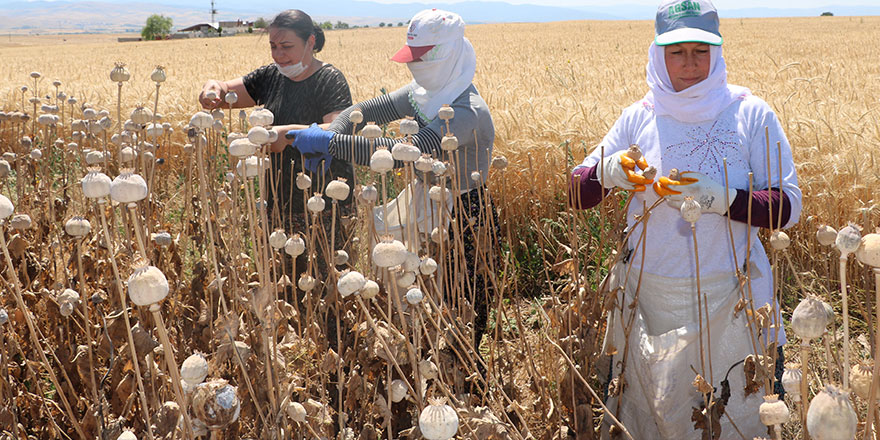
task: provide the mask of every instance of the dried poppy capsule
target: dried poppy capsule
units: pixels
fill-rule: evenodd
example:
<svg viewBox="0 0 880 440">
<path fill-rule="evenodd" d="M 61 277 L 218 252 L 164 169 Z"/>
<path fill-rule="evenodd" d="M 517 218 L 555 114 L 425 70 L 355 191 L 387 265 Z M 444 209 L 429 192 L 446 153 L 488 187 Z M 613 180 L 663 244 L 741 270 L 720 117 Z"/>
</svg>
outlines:
<svg viewBox="0 0 880 440">
<path fill-rule="evenodd" d="M 228 151 L 230 155 L 237 157 L 245 157 L 250 156 L 256 153 L 258 146 L 254 143 L 252 143 L 247 137 L 234 140 L 228 145 Z"/>
<path fill-rule="evenodd" d="M 824 389 L 817 394 L 810 403 L 807 415 L 807 429 L 811 437 L 817 440 L 846 439 L 853 439 L 856 434 L 858 419 L 850 401 L 849 392 L 840 389 L 833 385 L 827 385 Z"/>
<path fill-rule="evenodd" d="M 142 126 L 147 124 L 151 122 L 153 118 L 152 111 L 145 107 L 141 106 L 137 106 L 131 113 L 130 118 L 133 122 Z"/>
<path fill-rule="evenodd" d="M 87 235 L 90 231 L 90 224 L 88 220 L 80 216 L 74 216 L 66 222 L 64 228 L 66 233 L 74 237 L 81 237 Z"/>
<path fill-rule="evenodd" d="M 284 245 L 285 253 L 293 257 L 296 257 L 304 253 L 305 249 L 305 242 L 299 234 L 294 234 L 289 238 L 288 238 Z"/>
<path fill-rule="evenodd" d="M 192 400 L 193 410 L 197 417 L 205 423 L 208 428 L 214 430 L 225 428 L 237 420 L 240 413 L 240 402 L 237 396 L 237 388 L 230 385 L 224 379 L 215 379 L 199 385 L 194 392 Z"/>
<path fill-rule="evenodd" d="M 880 233 L 872 233 L 864 236 L 861 240 L 860 246 L 856 252 L 857 259 L 864 264 L 872 267 L 876 269 L 880 267 Z"/>
<path fill-rule="evenodd" d="M 801 396 L 800 386 L 802 378 L 802 372 L 799 364 L 794 363 L 790 363 L 785 366 L 782 378 L 782 384 L 787 396 L 795 403 L 800 402 Z"/>
<path fill-rule="evenodd" d="M 852 391 L 861 398 L 867 400 L 869 396 L 871 384 L 873 376 L 873 370 L 872 366 L 865 363 L 857 363 L 851 367 L 849 378 L 849 384 Z M 880 387 L 875 392 L 875 396 L 880 396 Z"/>
<path fill-rule="evenodd" d="M 775 250 L 783 250 L 789 247 L 790 243 L 790 238 L 785 232 L 777 230 L 778 231 L 774 231 L 770 238 L 770 246 Z"/>
<path fill-rule="evenodd" d="M 405 162 L 414 162 L 421 157 L 421 152 L 418 148 L 411 144 L 405 143 L 396 143 L 392 148 L 392 157 L 397 160 Z"/>
<path fill-rule="evenodd" d="M 380 289 L 378 285 L 375 281 L 371 280 L 367 280 L 361 290 L 360 294 L 363 299 L 368 300 L 374 298 L 378 295 Z"/>
<path fill-rule="evenodd" d="M 145 265 L 138 268 L 132 273 L 128 280 L 128 294 L 133 303 L 139 306 L 148 306 L 162 301 L 167 295 L 169 291 L 169 287 L 168 282 L 164 274 L 157 267 Z"/>
<path fill-rule="evenodd" d="M 702 211 L 701 207 L 698 202 L 690 196 L 686 196 L 680 208 L 680 212 L 683 219 L 687 222 L 693 224 L 697 222 L 701 216 Z"/>
<path fill-rule="evenodd" d="M 491 166 L 496 169 L 501 170 L 505 169 L 508 165 L 508 161 L 506 157 L 504 156 L 497 156 L 492 159 Z"/>
<path fill-rule="evenodd" d="M 382 136 L 382 129 L 377 125 L 373 122 L 367 122 L 366 126 L 362 129 L 361 134 L 364 137 L 370 139 L 374 139 L 378 138 Z"/>
<path fill-rule="evenodd" d="M 767 426 L 774 426 L 777 430 L 780 429 L 780 425 L 788 422 L 790 418 L 790 413 L 788 408 L 784 402 L 779 400 L 777 394 L 771 394 L 773 395 L 764 396 L 764 401 L 759 408 L 759 416 L 762 423 Z"/>
<path fill-rule="evenodd" d="M 385 173 L 393 169 L 394 159 L 391 152 L 386 149 L 388 148 L 380 147 L 372 154 L 370 161 L 370 167 L 372 171 L 379 173 Z"/>
<path fill-rule="evenodd" d="M 362 123 L 364 119 L 363 113 L 360 110 L 356 109 L 349 114 L 349 119 L 352 123 L 356 125 Z"/>
<path fill-rule="evenodd" d="M 375 245 L 372 251 L 372 260 L 377 266 L 385 268 L 390 267 L 397 266 L 403 263 L 407 254 L 407 248 L 399 241 L 395 240 L 390 236 L 383 236 L 380 242 Z"/>
<path fill-rule="evenodd" d="M 190 120 L 190 125 L 199 129 L 206 130 L 212 128 L 214 120 L 212 116 L 208 113 L 203 111 L 199 111 L 192 116 Z M 131 119 L 134 121 L 134 118 Z"/>
<path fill-rule="evenodd" d="M 448 133 L 442 137 L 441 142 L 441 149 L 448 152 L 457 150 L 459 145 L 457 137 L 452 133 Z"/>
<path fill-rule="evenodd" d="M 361 189 L 360 195 L 361 199 L 367 202 L 376 202 L 378 198 L 378 191 L 376 187 L 372 184 L 365 186 Z"/>
<path fill-rule="evenodd" d="M 798 336 L 806 341 L 820 337 L 824 334 L 829 318 L 822 301 L 813 295 L 809 295 L 801 301 L 792 313 L 791 323 L 791 327 Z"/>
<path fill-rule="evenodd" d="M 328 183 L 325 192 L 331 199 L 338 201 L 344 200 L 349 197 L 350 190 L 349 186 L 344 178 L 339 178 Z"/>
<path fill-rule="evenodd" d="M 454 118 L 454 109 L 450 106 L 444 103 L 438 111 L 438 116 L 440 119 L 445 121 Z"/>
<path fill-rule="evenodd" d="M 110 77 L 111 81 L 119 83 L 125 82 L 130 79 L 130 74 L 125 67 L 125 63 L 117 62 L 114 66 L 110 73 Z"/>
<path fill-rule="evenodd" d="M 307 274 L 303 274 L 299 279 L 297 284 L 299 289 L 305 292 L 311 291 L 315 287 L 316 281 L 312 276 Z"/>
<path fill-rule="evenodd" d="M 360 290 L 364 287 L 366 280 L 360 272 L 354 271 L 345 271 L 339 279 L 337 283 L 337 289 L 341 296 L 344 298 Z"/>
<path fill-rule="evenodd" d="M 65 289 L 56 299 L 59 306 L 59 311 L 62 316 L 67 317 L 71 316 L 75 308 L 80 303 L 80 297 L 79 293 L 72 289 Z"/>
<path fill-rule="evenodd" d="M 133 203 L 142 200 L 147 197 L 148 189 L 146 182 L 140 175 L 136 174 L 130 169 L 123 169 L 120 174 L 110 183 L 110 195 L 112 199 L 120 203 Z"/>
<path fill-rule="evenodd" d="M 83 192 L 85 197 L 95 199 L 102 198 L 110 195 L 111 187 L 111 179 L 101 172 L 99 168 L 89 168 L 87 174 L 81 181 Z"/>
<path fill-rule="evenodd" d="M 184 381 L 189 385 L 193 387 L 203 382 L 208 374 L 208 363 L 204 356 L 200 353 L 195 353 L 185 359 L 180 368 L 181 378 Z"/>
<path fill-rule="evenodd" d="M 280 249 L 284 247 L 287 240 L 287 237 L 283 229 L 276 229 L 269 235 L 269 242 L 270 246 L 274 249 Z"/>
<path fill-rule="evenodd" d="M 316 193 L 308 199 L 307 204 L 307 208 L 310 212 L 314 213 L 318 213 L 324 210 L 326 205 L 321 193 Z"/>
<path fill-rule="evenodd" d="M 423 292 L 417 287 L 413 287 L 407 291 L 405 298 L 408 303 L 413 305 L 417 305 L 423 300 L 424 296 Z"/>
<path fill-rule="evenodd" d="M 448 440 L 454 437 L 457 432 L 459 424 L 458 416 L 455 409 L 445 403 L 445 399 L 430 399 L 428 404 L 421 412 L 419 418 L 419 428 L 423 436 L 428 440 Z"/>
<path fill-rule="evenodd" d="M 167 76 L 163 66 L 157 65 L 150 75 L 151 80 L 157 83 L 161 83 L 165 81 Z"/>
<path fill-rule="evenodd" d="M 224 99 L 228 104 L 235 104 L 238 100 L 238 96 L 236 92 L 234 91 L 229 91 L 225 94 Z"/>
<path fill-rule="evenodd" d="M 861 244 L 861 234 L 859 229 L 855 224 L 850 224 L 839 231 L 835 240 L 835 244 L 840 251 L 842 255 L 848 255 L 857 251 Z"/>
<path fill-rule="evenodd" d="M 306 174 L 301 172 L 297 174 L 295 182 L 298 189 L 302 190 L 306 190 L 310 188 L 312 183 L 311 178 Z"/>
<path fill-rule="evenodd" d="M 400 122 L 400 133 L 404 135 L 413 135 L 418 134 L 419 130 L 419 126 L 418 122 L 411 117 L 407 117 Z"/>
<path fill-rule="evenodd" d="M 252 111 L 248 118 L 249 123 L 253 126 L 268 126 L 273 124 L 274 120 L 274 114 L 269 110 L 264 108 Z"/>
<path fill-rule="evenodd" d="M 267 129 L 261 126 L 256 126 L 251 128 L 248 132 L 247 138 L 251 142 L 257 145 L 263 145 L 269 142 L 270 137 Z"/>
</svg>

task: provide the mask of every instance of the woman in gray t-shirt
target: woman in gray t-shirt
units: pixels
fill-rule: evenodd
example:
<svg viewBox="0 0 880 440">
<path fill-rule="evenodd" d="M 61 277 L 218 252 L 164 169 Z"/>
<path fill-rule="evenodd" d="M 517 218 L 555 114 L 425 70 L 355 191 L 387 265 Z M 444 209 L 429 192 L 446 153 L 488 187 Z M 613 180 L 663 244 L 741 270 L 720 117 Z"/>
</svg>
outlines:
<svg viewBox="0 0 880 440">
<path fill-rule="evenodd" d="M 483 226 L 480 221 L 496 228 L 494 208 L 488 217 L 484 208 L 489 199 L 485 188 L 494 139 L 494 125 L 486 103 L 472 84 L 476 65 L 474 49 L 464 35 L 464 23 L 458 14 L 434 9 L 420 12 L 413 17 L 408 28 L 406 45 L 392 57 L 393 61 L 404 63 L 413 75 L 413 82 L 393 92 L 357 104 L 343 111 L 326 131 L 316 126 L 303 130 L 294 130 L 288 133 L 288 138 L 295 138 L 293 146 L 306 156 L 321 156 L 325 164 L 335 159 L 367 166 L 376 147 L 392 148 L 394 144 L 406 139 L 383 138 L 373 139 L 373 147 L 367 138 L 347 134 L 362 128 L 363 124 L 354 127 L 349 117 L 355 108 L 363 113 L 363 120 L 383 124 L 408 117 L 414 118 L 421 128 L 411 141 L 421 152 L 439 160 L 455 159 L 458 188 L 462 192 L 453 209 L 456 218 L 471 219 L 460 231 L 468 280 L 464 294 L 473 300 L 475 310 L 474 343 L 478 346 L 485 328 L 487 313 L 486 297 L 490 295 L 490 287 L 481 273 L 475 273 L 475 267 L 487 262 L 478 261 L 475 252 L 476 237 L 474 231 Z M 452 153 L 441 150 L 441 139 L 448 134 L 457 136 L 459 147 Z M 450 105 L 455 112 L 447 130 L 446 122 L 437 116 L 442 105 Z M 403 162 L 396 162 L 396 167 L 403 167 Z M 447 258 L 453 259 L 451 251 Z"/>
</svg>

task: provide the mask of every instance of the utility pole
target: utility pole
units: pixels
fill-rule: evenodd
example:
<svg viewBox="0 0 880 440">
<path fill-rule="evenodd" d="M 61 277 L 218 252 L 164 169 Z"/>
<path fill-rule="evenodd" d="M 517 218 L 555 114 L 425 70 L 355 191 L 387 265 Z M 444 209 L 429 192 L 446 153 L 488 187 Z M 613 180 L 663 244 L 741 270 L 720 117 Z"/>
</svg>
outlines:
<svg viewBox="0 0 880 440">
<path fill-rule="evenodd" d="M 217 14 L 217 10 L 215 8 L 215 1 L 213 0 L 211 0 L 211 23 L 214 23 L 215 21 L 215 15 Z"/>
</svg>

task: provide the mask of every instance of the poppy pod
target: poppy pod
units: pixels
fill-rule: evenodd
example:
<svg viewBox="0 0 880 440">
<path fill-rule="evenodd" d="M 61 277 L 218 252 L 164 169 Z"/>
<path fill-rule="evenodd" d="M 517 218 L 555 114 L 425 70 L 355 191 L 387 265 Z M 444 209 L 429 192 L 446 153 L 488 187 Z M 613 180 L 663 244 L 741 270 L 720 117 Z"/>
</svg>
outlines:
<svg viewBox="0 0 880 440">
<path fill-rule="evenodd" d="M 458 429 L 459 423 L 459 419 L 455 409 L 445 403 L 445 399 L 430 399 L 428 404 L 421 412 L 419 418 L 419 428 L 423 436 L 429 440 L 448 440 L 454 437 Z"/>
<path fill-rule="evenodd" d="M 197 417 L 204 422 L 209 429 L 216 430 L 224 428 L 237 421 L 240 413 L 240 402 L 237 395 L 237 388 L 228 384 L 224 379 L 215 379 L 199 385 L 194 392 L 192 399 L 193 410 Z"/>
<path fill-rule="evenodd" d="M 379 173 L 384 173 L 393 169 L 394 163 L 393 154 L 386 149 L 388 148 L 380 147 L 372 154 L 370 161 L 370 167 L 372 171 Z"/>
<path fill-rule="evenodd" d="M 297 176 L 295 182 L 298 189 L 302 190 L 306 190 L 310 188 L 312 183 L 311 178 L 307 175 L 301 172 Z"/>
<path fill-rule="evenodd" d="M 110 195 L 112 199 L 120 203 L 133 203 L 142 200 L 147 197 L 148 189 L 146 181 L 140 175 L 133 173 L 131 169 L 123 169 L 121 173 L 110 183 Z"/>
<path fill-rule="evenodd" d="M 200 353 L 195 353 L 186 359 L 185 359 L 180 368 L 181 379 L 191 386 L 195 386 L 203 382 L 208 374 L 208 363 L 204 356 Z"/>
<path fill-rule="evenodd" d="M 169 291 L 169 287 L 168 282 L 164 274 L 157 268 L 153 266 L 144 266 L 135 270 L 128 279 L 128 294 L 133 303 L 139 306 L 148 306 L 162 301 L 167 295 Z"/>
<path fill-rule="evenodd" d="M 237 102 L 238 100 L 238 96 L 236 92 L 234 91 L 229 91 L 225 94 L 224 99 L 228 104 L 233 104 Z"/>
<path fill-rule="evenodd" d="M 360 272 L 354 271 L 347 271 L 349 272 L 344 272 L 337 282 L 337 288 L 340 295 L 344 298 L 362 289 L 366 282 L 365 278 Z"/>
<path fill-rule="evenodd" d="M 202 130 L 206 130 L 212 128 L 214 120 L 212 116 L 208 113 L 201 111 L 195 113 L 192 117 L 190 121 L 190 125 L 197 128 Z"/>
<path fill-rule="evenodd" d="M 364 117 L 363 113 L 359 110 L 355 109 L 349 115 L 349 119 L 352 123 L 357 124 L 363 123 Z"/>
<path fill-rule="evenodd" d="M 807 429 L 811 437 L 817 440 L 850 439 L 855 438 L 858 419 L 850 401 L 849 393 L 833 385 L 828 385 L 817 394 L 810 403 L 807 415 Z"/>
<path fill-rule="evenodd" d="M 88 172 L 81 182 L 83 192 L 85 197 L 93 199 L 103 198 L 110 195 L 111 185 L 111 180 L 108 176 L 101 172 L 99 168 L 89 168 Z"/>
<path fill-rule="evenodd" d="M 400 121 L 400 133 L 404 135 L 413 135 L 418 134 L 420 128 L 418 122 L 410 117 L 408 117 Z"/>
<path fill-rule="evenodd" d="M 345 200 L 349 195 L 350 191 L 350 187 L 346 182 L 344 178 L 339 178 L 328 183 L 325 192 L 331 199 L 338 201 Z"/>
<path fill-rule="evenodd" d="M 373 139 L 378 138 L 382 136 L 382 129 L 377 125 L 373 122 L 368 122 L 366 126 L 361 130 L 361 135 L 369 139 Z"/>
<path fill-rule="evenodd" d="M 378 283 L 372 280 L 366 280 L 361 290 L 360 294 L 363 299 L 368 300 L 376 297 L 380 290 Z"/>
<path fill-rule="evenodd" d="M 286 240 L 284 245 L 285 253 L 291 256 L 296 257 L 304 253 L 305 249 L 305 242 L 299 234 L 295 234 Z"/>
<path fill-rule="evenodd" d="M 372 251 L 372 258 L 374 263 L 379 267 L 391 267 L 399 265 L 403 263 L 407 254 L 407 248 L 399 241 L 395 240 L 390 236 L 384 236 L 379 243 L 375 245 Z"/>
</svg>

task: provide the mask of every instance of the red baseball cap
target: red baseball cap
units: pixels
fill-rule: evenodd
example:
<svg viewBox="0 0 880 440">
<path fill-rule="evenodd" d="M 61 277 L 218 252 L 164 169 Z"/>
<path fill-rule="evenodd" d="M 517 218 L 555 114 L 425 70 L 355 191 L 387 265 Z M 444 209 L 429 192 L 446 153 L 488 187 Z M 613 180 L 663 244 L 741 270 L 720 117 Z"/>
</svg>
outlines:
<svg viewBox="0 0 880 440">
<path fill-rule="evenodd" d="M 461 17 L 457 14 L 437 9 L 427 9 L 416 14 L 411 20 L 408 28 L 406 44 L 390 59 L 401 63 L 406 63 L 418 60 L 437 45 L 463 38 L 465 25 Z"/>
</svg>

